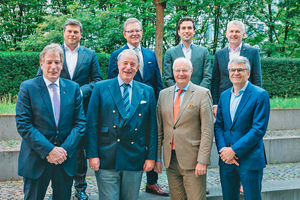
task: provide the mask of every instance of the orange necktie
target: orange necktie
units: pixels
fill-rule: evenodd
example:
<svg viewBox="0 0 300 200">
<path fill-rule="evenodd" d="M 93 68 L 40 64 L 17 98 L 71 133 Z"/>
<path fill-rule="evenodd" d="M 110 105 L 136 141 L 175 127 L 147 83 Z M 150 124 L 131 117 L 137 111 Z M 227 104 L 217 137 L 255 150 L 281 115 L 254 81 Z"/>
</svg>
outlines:
<svg viewBox="0 0 300 200">
<path fill-rule="evenodd" d="M 179 88 L 177 96 L 175 100 L 174 106 L 173 107 L 173 111 L 174 121 L 175 123 L 178 113 L 178 112 L 180 108 L 180 94 L 185 90 L 180 90 Z M 172 140 L 172 144 L 171 148 L 174 150 L 175 149 L 174 136 L 173 136 Z"/>
</svg>

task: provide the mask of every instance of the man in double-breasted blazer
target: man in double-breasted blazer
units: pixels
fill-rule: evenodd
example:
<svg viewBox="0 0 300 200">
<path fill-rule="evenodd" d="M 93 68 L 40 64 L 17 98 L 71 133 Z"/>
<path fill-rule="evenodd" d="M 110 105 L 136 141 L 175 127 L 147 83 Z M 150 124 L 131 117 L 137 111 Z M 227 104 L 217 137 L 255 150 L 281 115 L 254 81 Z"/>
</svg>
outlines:
<svg viewBox="0 0 300 200">
<path fill-rule="evenodd" d="M 167 87 L 175 85 L 175 81 L 173 73 L 173 64 L 176 59 L 180 57 L 184 57 L 188 59 L 192 62 L 193 68 L 193 72 L 191 78 L 191 82 L 197 85 L 207 88 L 210 86 L 211 80 L 211 62 L 209 53 L 207 49 L 193 44 L 193 37 L 195 33 L 195 23 L 193 19 L 189 17 L 185 17 L 180 19 L 177 26 L 178 30 L 178 35 L 180 36 L 181 40 L 180 44 L 173 48 L 166 51 L 164 59 L 163 69 L 164 71 L 164 80 Z"/>
<path fill-rule="evenodd" d="M 82 24 L 78 20 L 72 19 L 68 19 L 65 23 L 63 32 L 64 38 L 64 44 L 61 46 L 63 50 L 65 57 L 63 64 L 63 68 L 59 77 L 71 80 L 79 84 L 81 94 L 83 98 L 83 105 L 85 113 L 87 112 L 88 105 L 91 93 L 96 82 L 102 80 L 102 78 L 99 63 L 95 51 L 84 47 L 79 44 L 82 34 Z M 87 164 L 84 152 L 84 138 L 79 145 L 77 154 L 78 158 L 78 171 L 74 177 L 75 195 L 79 200 L 87 200 L 88 198 L 85 192 L 87 185 L 85 180 L 87 168 Z M 36 76 L 41 76 L 42 72 L 40 68 L 39 69 Z"/>
<path fill-rule="evenodd" d="M 190 60 L 182 57 L 175 60 L 173 69 L 176 85 L 168 88 L 161 91 L 157 106 L 158 143 L 158 161 L 162 158 L 162 150 L 161 146 L 163 145 L 163 154 L 164 164 L 166 168 L 170 192 L 170 198 L 176 200 L 191 199 L 195 200 L 197 199 L 201 200 L 206 199 L 206 171 L 207 167 L 210 163 L 210 158 L 213 136 L 213 124 L 212 101 L 210 91 L 204 87 L 198 86 L 190 82 L 191 75 L 193 70 Z M 161 174 L 162 166 L 162 160 L 156 163 L 155 170 Z"/>
<path fill-rule="evenodd" d="M 239 56 L 232 59 L 228 65 L 230 80 L 234 86 L 222 93 L 219 101 L 216 121 L 214 126 L 216 143 L 220 157 L 219 162 L 221 183 L 224 200 L 235 200 L 239 199 L 240 191 L 239 192 L 240 181 L 243 185 L 244 195 L 245 200 L 261 200 L 261 185 L 263 174 L 263 168 L 266 166 L 263 139 L 267 129 L 270 111 L 270 107 L 269 96 L 267 92 L 261 88 L 252 84 L 248 80 L 250 73 L 250 63 L 246 57 Z"/>
<path fill-rule="evenodd" d="M 233 58 L 237 56 L 243 56 L 247 58 L 250 62 L 251 70 L 249 81 L 253 84 L 262 87 L 262 83 L 261 66 L 259 53 L 257 49 L 253 47 L 244 45 L 241 40 L 245 37 L 245 27 L 243 23 L 239 21 L 235 20 L 228 23 L 227 27 L 226 36 L 229 42 L 228 46 L 216 52 L 214 59 L 211 86 L 211 92 L 213 100 L 214 111 L 214 115 L 216 118 L 217 108 L 218 103 L 221 93 L 233 86 L 229 78 L 228 65 L 229 61 Z"/>
<path fill-rule="evenodd" d="M 87 158 L 89 158 L 89 165 L 95 172 L 100 200 L 114 199 L 131 200 L 138 198 L 139 190 L 143 171 L 149 171 L 154 168 L 157 152 L 157 130 L 155 109 L 156 103 L 155 96 L 152 88 L 133 79 L 139 67 L 139 59 L 137 53 L 133 50 L 127 49 L 119 54 L 118 59 L 119 74 L 116 78 L 103 81 L 96 83 L 94 90 L 92 94 L 88 110 L 87 119 L 88 123 L 87 128 Z"/>
<path fill-rule="evenodd" d="M 59 77 L 62 67 L 64 54 L 59 44 L 53 44 L 45 47 L 40 56 L 40 64 L 44 75 L 24 82 L 21 85 L 16 107 L 16 116 L 17 128 L 19 133 L 23 139 L 21 145 L 18 163 L 18 175 L 23 176 L 24 186 L 25 200 L 43 200 L 50 180 L 51 178 L 53 189 L 53 200 L 65 200 L 71 198 L 71 190 L 73 177 L 77 169 L 76 149 L 82 138 L 84 136 L 86 124 L 80 91 L 78 84 Z"/>
<path fill-rule="evenodd" d="M 159 93 L 163 88 L 160 71 L 158 65 L 156 56 L 154 52 L 146 48 L 142 47 L 140 43 L 142 39 L 143 31 L 141 22 L 135 18 L 130 18 L 125 21 L 123 30 L 123 34 L 128 43 L 125 46 L 111 54 L 110 59 L 108 70 L 108 77 L 109 79 L 117 77 L 119 72 L 117 62 L 117 57 L 123 50 L 128 49 L 135 50 L 138 54 L 140 58 L 141 64 L 140 62 L 140 67 L 135 76 L 134 75 L 134 80 L 144 83 L 149 86 L 152 87 L 155 93 L 156 100 L 158 99 Z M 168 196 L 168 191 L 161 189 L 157 183 L 158 177 L 157 172 L 153 171 L 147 172 L 147 177 L 146 192 L 166 196 Z"/>
</svg>

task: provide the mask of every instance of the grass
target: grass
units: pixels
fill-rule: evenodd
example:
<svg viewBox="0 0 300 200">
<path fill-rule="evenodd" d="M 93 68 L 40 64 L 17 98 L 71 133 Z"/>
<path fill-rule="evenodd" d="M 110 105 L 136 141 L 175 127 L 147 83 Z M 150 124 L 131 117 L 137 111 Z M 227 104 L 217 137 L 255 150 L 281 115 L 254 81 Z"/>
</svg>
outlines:
<svg viewBox="0 0 300 200">
<path fill-rule="evenodd" d="M 287 98 L 279 97 L 274 97 L 270 99 L 270 104 L 272 109 L 276 109 L 293 108 L 300 108 L 300 97 Z M 15 108 L 16 104 L 14 103 L 8 103 L 5 101 L 0 101 L 0 114 L 15 114 Z"/>
</svg>

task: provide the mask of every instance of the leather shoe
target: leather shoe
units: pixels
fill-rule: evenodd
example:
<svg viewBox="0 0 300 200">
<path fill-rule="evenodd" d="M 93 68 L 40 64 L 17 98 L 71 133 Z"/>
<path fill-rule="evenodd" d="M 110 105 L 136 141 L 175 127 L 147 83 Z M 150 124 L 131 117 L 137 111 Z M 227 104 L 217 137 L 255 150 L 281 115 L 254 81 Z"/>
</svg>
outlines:
<svg viewBox="0 0 300 200">
<path fill-rule="evenodd" d="M 158 184 L 149 185 L 147 182 L 146 187 L 146 192 L 159 195 L 164 196 L 169 196 L 169 192 L 160 188 Z"/>
<path fill-rule="evenodd" d="M 79 198 L 77 199 L 80 200 L 88 200 L 88 198 L 87 194 L 83 191 L 80 192 L 76 191 L 75 192 L 75 197 Z"/>
<path fill-rule="evenodd" d="M 208 189 L 206 189 L 206 194 L 210 194 L 210 190 Z"/>
</svg>

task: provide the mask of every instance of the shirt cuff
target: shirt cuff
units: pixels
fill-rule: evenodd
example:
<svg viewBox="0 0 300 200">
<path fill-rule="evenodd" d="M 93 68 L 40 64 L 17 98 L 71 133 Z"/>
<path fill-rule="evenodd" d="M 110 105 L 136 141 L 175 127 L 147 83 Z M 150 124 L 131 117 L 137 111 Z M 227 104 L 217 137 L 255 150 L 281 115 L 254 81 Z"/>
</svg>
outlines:
<svg viewBox="0 0 300 200">
<path fill-rule="evenodd" d="M 201 162 L 198 161 L 198 163 L 204 164 L 207 165 L 207 163 Z"/>
<path fill-rule="evenodd" d="M 80 90 L 81 97 L 83 97 L 83 93 L 81 89 Z"/>
<path fill-rule="evenodd" d="M 163 161 L 159 158 L 157 158 L 157 161 Z"/>
<path fill-rule="evenodd" d="M 219 106 L 217 105 L 213 105 L 213 108 Z"/>
</svg>

